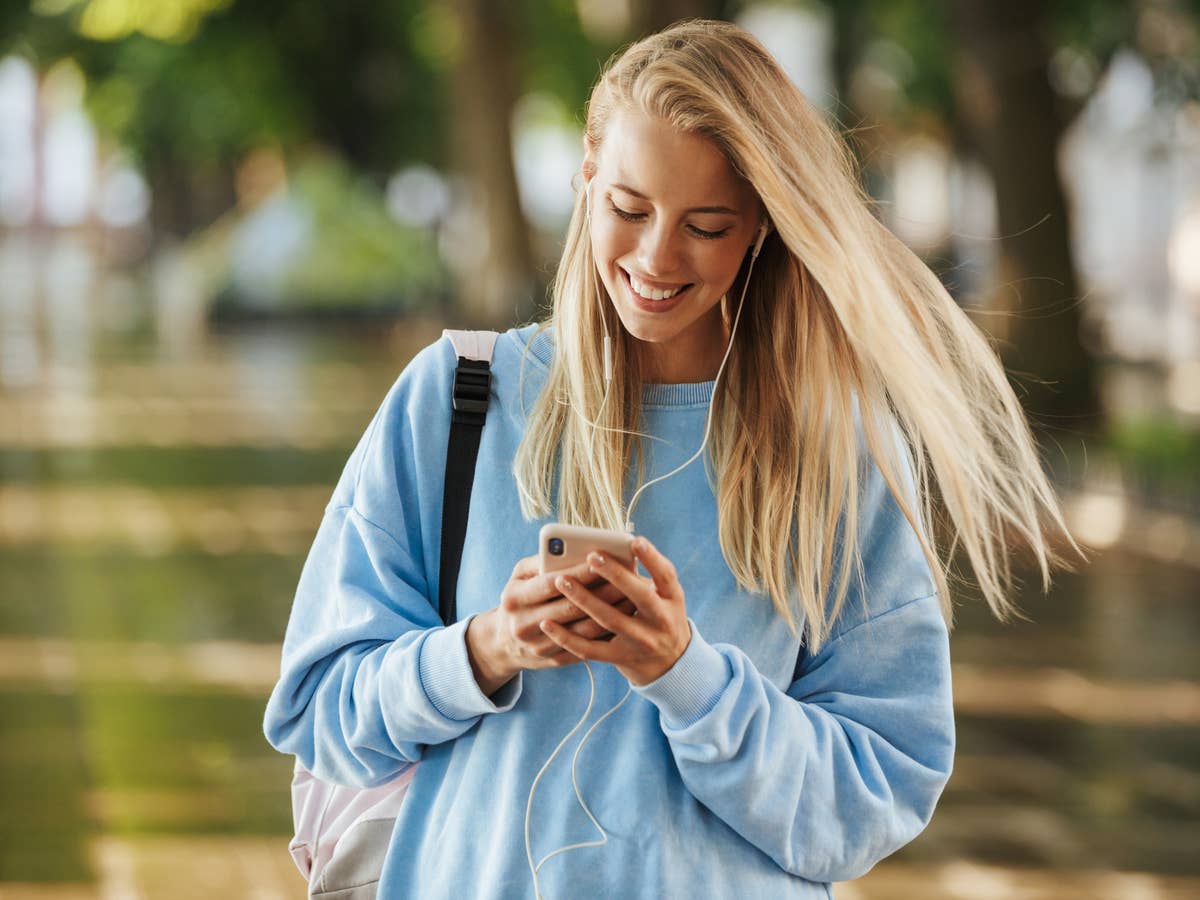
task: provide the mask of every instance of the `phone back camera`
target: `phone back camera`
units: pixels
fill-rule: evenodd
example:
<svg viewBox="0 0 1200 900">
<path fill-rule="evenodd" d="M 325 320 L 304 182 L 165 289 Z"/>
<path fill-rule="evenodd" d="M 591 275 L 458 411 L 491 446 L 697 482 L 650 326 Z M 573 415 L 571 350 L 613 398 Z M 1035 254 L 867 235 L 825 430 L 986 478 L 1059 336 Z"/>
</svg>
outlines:
<svg viewBox="0 0 1200 900">
<path fill-rule="evenodd" d="M 548 550 L 551 555 L 560 556 L 564 554 L 564 543 L 562 539 L 556 538 L 550 538 L 548 545 Z"/>
</svg>

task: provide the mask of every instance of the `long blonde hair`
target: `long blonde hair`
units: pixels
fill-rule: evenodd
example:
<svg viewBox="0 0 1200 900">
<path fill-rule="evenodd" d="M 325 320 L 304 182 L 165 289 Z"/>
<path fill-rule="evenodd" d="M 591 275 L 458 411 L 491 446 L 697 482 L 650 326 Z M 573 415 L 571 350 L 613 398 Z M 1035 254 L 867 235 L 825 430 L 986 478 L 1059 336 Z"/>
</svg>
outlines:
<svg viewBox="0 0 1200 900">
<path fill-rule="evenodd" d="M 615 112 L 634 109 L 711 140 L 757 193 L 774 227 L 755 265 L 728 365 L 714 397 L 711 460 L 722 553 L 741 587 L 766 594 L 795 633 L 802 613 L 809 651 L 818 652 L 844 602 L 853 572 L 862 573 L 858 533 L 862 465 L 857 420 L 871 457 L 923 547 L 948 624 L 953 619 L 948 581 L 953 553 L 960 546 L 992 611 L 1001 619 L 1012 616 L 1010 550 L 1014 544 L 1029 548 L 1048 590 L 1051 569 L 1065 564 L 1051 544 L 1058 537 L 1075 550 L 1017 399 L 992 348 L 926 265 L 875 218 L 846 143 L 809 104 L 761 44 L 738 26 L 718 21 L 694 20 L 676 24 L 631 46 L 610 62 L 592 92 L 587 109 L 586 134 L 599 149 Z M 554 352 L 547 384 L 533 407 L 513 466 L 525 516 L 557 515 L 564 522 L 623 530 L 625 474 L 636 453 L 641 474 L 640 418 L 643 374 L 632 342 L 593 276 L 595 265 L 581 196 L 571 219 L 553 295 Z M 605 315 L 611 335 L 614 379 L 605 402 L 602 345 Z M 940 555 L 932 537 L 938 521 L 949 527 Z M 728 294 L 740 297 L 745 268 Z"/>
</svg>

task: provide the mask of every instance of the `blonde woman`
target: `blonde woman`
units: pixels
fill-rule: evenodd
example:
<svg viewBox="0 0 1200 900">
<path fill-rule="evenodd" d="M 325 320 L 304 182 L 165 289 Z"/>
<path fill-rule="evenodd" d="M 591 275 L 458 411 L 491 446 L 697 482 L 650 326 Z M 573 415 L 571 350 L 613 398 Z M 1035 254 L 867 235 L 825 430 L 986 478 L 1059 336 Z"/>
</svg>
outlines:
<svg viewBox="0 0 1200 900">
<path fill-rule="evenodd" d="M 953 766 L 954 736 L 948 643 L 948 555 L 963 552 L 996 615 L 1007 615 L 1008 550 L 1023 544 L 1047 575 L 1058 562 L 1049 542 L 1066 531 L 1020 410 L 992 351 L 926 267 L 873 217 L 844 145 L 754 38 L 731 24 L 694 20 L 633 44 L 603 73 L 588 103 L 582 180 L 546 322 L 505 333 L 495 347 L 491 409 L 483 433 L 458 592 L 458 623 L 443 628 L 436 609 L 441 500 L 454 352 L 446 339 L 422 351 L 402 374 L 350 460 L 329 506 L 301 580 L 265 728 L 271 742 L 329 781 L 372 786 L 418 759 L 378 887 L 383 898 L 829 897 L 831 882 L 857 878 L 924 829 Z M 597 555 L 566 573 L 539 575 L 534 554 L 539 527 L 550 520 L 631 532 L 637 572 Z M 947 540 L 935 545 L 935 512 L 942 512 Z"/>
</svg>

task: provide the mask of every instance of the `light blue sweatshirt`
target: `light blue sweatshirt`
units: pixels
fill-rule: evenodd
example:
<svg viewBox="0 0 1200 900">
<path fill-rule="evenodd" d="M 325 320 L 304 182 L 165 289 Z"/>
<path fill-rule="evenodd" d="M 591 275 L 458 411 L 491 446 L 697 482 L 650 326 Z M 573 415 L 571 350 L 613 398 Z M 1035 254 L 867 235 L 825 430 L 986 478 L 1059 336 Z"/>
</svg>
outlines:
<svg viewBox="0 0 1200 900">
<path fill-rule="evenodd" d="M 538 872 L 545 900 L 576 898 L 796 898 L 832 896 L 828 882 L 853 879 L 915 837 L 928 822 L 953 764 L 954 734 L 947 630 L 920 545 L 872 466 L 861 512 L 865 591 L 853 580 L 844 611 L 819 655 L 803 654 L 794 680 L 799 645 L 766 596 L 740 591 L 719 550 L 715 498 L 700 461 L 645 491 L 635 511 L 634 531 L 649 538 L 677 567 L 692 628 L 691 644 L 670 671 L 634 692 L 590 737 L 578 761 L 581 794 L 608 834 L 608 844 L 555 855 Z M 482 435 L 458 590 L 458 623 L 444 628 L 437 613 L 441 508 L 454 352 L 446 338 L 421 351 L 402 373 L 350 458 L 326 511 L 300 580 L 283 648 L 282 673 L 266 711 L 268 741 L 325 779 L 365 787 L 388 780 L 406 761 L 420 760 L 397 823 L 379 889 L 380 898 L 533 898 L 524 834 L 526 802 L 535 774 L 586 709 L 590 684 L 584 664 L 522 673 L 489 698 L 474 681 L 464 642 L 469 617 L 494 607 L 518 559 L 535 553 L 540 522 L 523 519 L 511 469 L 528 409 L 546 381 L 553 337 L 545 331 L 532 340 L 519 397 L 522 357 L 533 326 L 501 335 L 495 348 L 491 406 Z M 643 428 L 661 440 L 647 442 L 647 479 L 669 471 L 694 454 L 703 436 L 711 383 L 646 386 Z M 587 727 L 578 731 L 537 785 L 530 831 L 534 860 L 559 847 L 600 837 L 575 799 L 570 760 Z M 589 725 L 620 700 L 630 683 L 608 664 L 592 663 L 597 694 Z"/>
</svg>

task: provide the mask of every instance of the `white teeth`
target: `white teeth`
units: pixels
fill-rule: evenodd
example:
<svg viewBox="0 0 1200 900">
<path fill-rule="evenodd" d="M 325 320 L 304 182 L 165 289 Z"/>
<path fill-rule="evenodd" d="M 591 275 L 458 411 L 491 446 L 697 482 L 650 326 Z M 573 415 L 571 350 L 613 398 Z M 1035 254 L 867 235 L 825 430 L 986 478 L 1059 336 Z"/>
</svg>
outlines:
<svg viewBox="0 0 1200 900">
<path fill-rule="evenodd" d="M 635 292 L 646 299 L 655 300 L 663 300 L 671 298 L 681 291 L 683 287 L 678 288 L 666 291 L 647 287 L 634 276 L 629 274 L 630 282 Z"/>
</svg>

